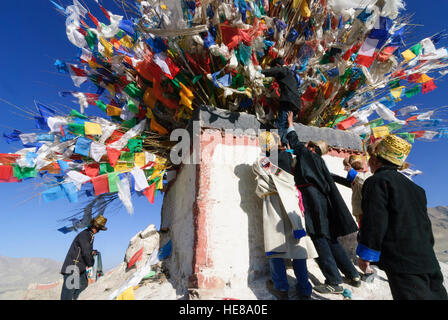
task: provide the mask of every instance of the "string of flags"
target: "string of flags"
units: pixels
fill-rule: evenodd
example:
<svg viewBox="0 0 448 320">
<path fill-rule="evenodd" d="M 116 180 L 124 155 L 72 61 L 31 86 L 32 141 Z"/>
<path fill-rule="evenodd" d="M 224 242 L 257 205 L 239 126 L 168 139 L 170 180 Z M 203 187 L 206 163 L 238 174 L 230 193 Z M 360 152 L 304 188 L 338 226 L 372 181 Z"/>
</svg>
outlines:
<svg viewBox="0 0 448 320">
<path fill-rule="evenodd" d="M 413 143 L 415 139 L 430 140 L 448 137 L 444 107 L 424 110 L 413 105 L 398 108 L 400 103 L 419 94 L 428 94 L 437 88 L 437 80 L 448 73 L 448 51 L 443 47 L 436 48 L 447 35 L 443 32 L 428 36 L 416 43 L 406 44 L 407 17 L 403 15 L 406 3 L 402 0 L 367 1 L 343 0 L 253 0 L 165 1 L 139 0 L 123 3 L 123 14 L 112 13 L 97 0 L 89 7 L 77 0 L 67 7 L 50 0 L 51 5 L 66 19 L 65 27 L 67 38 L 76 48 L 76 56 L 70 61 L 55 59 L 54 66 L 58 72 L 71 78 L 76 89 L 60 91 L 60 97 L 72 100 L 80 107 L 71 110 L 69 114 L 62 114 L 55 108 L 36 101 L 33 133 L 17 129 L 2 134 L 7 143 L 23 145 L 18 152 L 0 154 L 0 182 L 13 182 L 41 178 L 46 189 L 40 194 L 45 202 L 66 199 L 71 203 L 77 203 L 82 195 L 90 199 L 105 195 L 115 194 L 129 213 L 133 212 L 131 197 L 134 193 L 145 196 L 153 203 L 157 191 L 162 190 L 167 171 L 171 166 L 167 138 L 174 129 L 187 127 L 195 109 L 204 104 L 233 111 L 255 114 L 260 121 L 273 123 L 279 103 L 279 86 L 275 79 L 262 75 L 273 59 L 282 57 L 297 79 L 297 89 L 301 105 L 297 120 L 305 124 L 354 132 L 367 142 L 394 133 Z M 72 231 L 72 226 L 61 230 Z"/>
</svg>

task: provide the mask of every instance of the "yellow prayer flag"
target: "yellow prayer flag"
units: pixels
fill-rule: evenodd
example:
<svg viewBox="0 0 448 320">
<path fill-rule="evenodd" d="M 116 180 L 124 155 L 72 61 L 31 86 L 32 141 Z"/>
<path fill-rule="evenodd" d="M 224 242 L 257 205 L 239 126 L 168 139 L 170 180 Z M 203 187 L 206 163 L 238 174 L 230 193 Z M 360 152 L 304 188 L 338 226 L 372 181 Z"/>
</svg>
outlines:
<svg viewBox="0 0 448 320">
<path fill-rule="evenodd" d="M 396 88 L 395 88 L 391 90 L 390 91 L 391 95 L 397 100 L 400 101 L 403 100 L 399 97 L 401 97 L 402 90 L 406 87 L 402 86 L 401 86 Z"/>
<path fill-rule="evenodd" d="M 102 134 L 102 130 L 100 125 L 96 123 L 88 122 L 84 122 L 84 127 L 86 136 L 87 135 L 100 135 Z"/>
<path fill-rule="evenodd" d="M 372 130 L 373 134 L 376 139 L 379 138 L 384 137 L 390 134 L 389 127 L 387 126 L 379 126 L 372 128 Z"/>
<path fill-rule="evenodd" d="M 134 293 L 134 289 L 133 287 L 129 287 L 129 288 L 122 292 L 116 299 L 117 300 L 135 300 Z"/>
<path fill-rule="evenodd" d="M 154 170 L 154 171 L 151 175 L 149 179 L 150 180 L 152 180 L 159 176 L 162 171 L 163 170 Z"/>
<path fill-rule="evenodd" d="M 426 74 L 422 74 L 420 78 L 417 78 L 419 79 L 415 82 L 420 83 L 425 83 L 431 80 L 432 80 L 434 79 L 430 77 Z"/>
<path fill-rule="evenodd" d="M 100 37 L 99 40 L 102 45 L 104 48 L 104 53 L 107 57 L 111 57 L 113 53 L 113 45 L 108 41 L 102 37 Z"/>
<path fill-rule="evenodd" d="M 303 0 L 293 0 L 293 5 L 292 3 L 293 9 L 295 9 L 300 5 Z"/>
<path fill-rule="evenodd" d="M 169 134 L 168 133 L 168 131 L 161 125 L 156 121 L 154 117 L 151 120 L 150 125 L 150 129 L 152 132 L 156 132 L 161 135 Z"/>
<path fill-rule="evenodd" d="M 147 109 L 146 117 L 150 119 L 154 118 L 153 117 L 153 114 L 151 109 Z"/>
<path fill-rule="evenodd" d="M 116 92 L 115 89 L 114 85 L 110 83 L 106 86 L 106 87 L 112 97 L 114 97 Z"/>
<path fill-rule="evenodd" d="M 122 110 L 119 108 L 111 105 L 107 105 L 107 107 L 106 111 L 108 116 L 120 116 Z"/>
<path fill-rule="evenodd" d="M 300 8 L 301 12 L 301 16 L 307 18 L 309 18 L 311 16 L 311 12 L 308 5 L 307 0 L 303 0 Z"/>
<path fill-rule="evenodd" d="M 139 152 L 141 153 L 134 153 L 134 157 L 135 165 L 140 168 L 144 166 L 145 166 L 146 162 L 145 153 L 143 152 Z"/>
<path fill-rule="evenodd" d="M 163 178 L 161 178 L 158 182 L 156 188 L 156 189 L 161 190 L 163 189 Z"/>
<path fill-rule="evenodd" d="M 179 94 L 180 96 L 180 100 L 179 102 L 180 104 L 185 106 L 192 110 L 193 110 L 192 103 L 192 99 L 188 98 L 184 93 L 182 90 Z"/>
<path fill-rule="evenodd" d="M 131 48 L 133 47 L 133 43 L 132 38 L 131 38 L 127 35 L 125 36 L 121 39 L 119 41 L 120 45 L 125 46 L 123 47 Z"/>
<path fill-rule="evenodd" d="M 405 51 L 401 53 L 406 62 L 407 62 L 416 57 L 416 56 L 412 51 L 408 49 L 408 50 Z"/>
<path fill-rule="evenodd" d="M 90 68 L 94 70 L 99 67 L 101 66 L 99 65 L 92 59 L 91 58 L 88 62 Z"/>
<path fill-rule="evenodd" d="M 124 172 L 131 171 L 133 166 L 133 164 L 129 164 L 126 162 L 119 162 L 115 165 L 114 170 L 116 172 Z"/>
</svg>

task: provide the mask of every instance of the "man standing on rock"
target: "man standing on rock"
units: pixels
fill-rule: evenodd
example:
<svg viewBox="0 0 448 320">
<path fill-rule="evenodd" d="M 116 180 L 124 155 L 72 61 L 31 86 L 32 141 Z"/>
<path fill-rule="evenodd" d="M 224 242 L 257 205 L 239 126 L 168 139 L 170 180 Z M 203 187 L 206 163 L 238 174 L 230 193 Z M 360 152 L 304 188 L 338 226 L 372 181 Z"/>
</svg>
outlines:
<svg viewBox="0 0 448 320">
<path fill-rule="evenodd" d="M 61 294 L 61 300 L 77 300 L 79 295 L 88 285 L 88 280 L 86 270 L 86 268 L 94 266 L 94 257 L 97 253 L 97 251 L 93 249 L 94 235 L 100 230 L 106 231 L 108 229 L 104 226 L 108 220 L 101 215 L 99 215 L 93 220 L 92 220 L 88 228 L 78 234 L 73 241 L 69 249 L 62 267 L 61 272 L 64 278 Z"/>
<path fill-rule="evenodd" d="M 365 182 L 362 189 L 362 207 L 363 215 L 357 251 L 359 266 L 365 273 L 371 262 L 376 262 L 386 273 L 391 291 L 394 300 L 447 300 L 447 293 L 443 285 L 443 276 L 433 249 L 434 241 L 431 225 L 427 211 L 427 200 L 424 190 L 398 171 L 403 164 L 411 149 L 411 145 L 404 140 L 393 135 L 389 135 L 379 142 L 370 155 L 369 165 L 374 175 L 368 178 Z"/>
</svg>

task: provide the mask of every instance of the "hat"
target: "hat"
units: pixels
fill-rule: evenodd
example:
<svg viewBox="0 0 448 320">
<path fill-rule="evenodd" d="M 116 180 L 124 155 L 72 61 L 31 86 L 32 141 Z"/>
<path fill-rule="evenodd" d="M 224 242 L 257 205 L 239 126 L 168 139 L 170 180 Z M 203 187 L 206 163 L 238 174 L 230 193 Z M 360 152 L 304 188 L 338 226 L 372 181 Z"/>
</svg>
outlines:
<svg viewBox="0 0 448 320">
<path fill-rule="evenodd" d="M 263 131 L 258 138 L 260 148 L 265 151 L 270 151 L 271 149 L 275 149 L 278 145 L 280 141 L 280 136 L 276 133 L 275 133 L 268 131 Z"/>
<path fill-rule="evenodd" d="M 310 141 L 308 142 L 308 146 L 314 146 L 319 148 L 322 156 L 328 153 L 329 146 L 328 145 L 324 140 L 319 140 L 317 141 Z"/>
<path fill-rule="evenodd" d="M 98 215 L 95 219 L 91 220 L 91 225 L 96 228 L 100 230 L 106 231 L 107 229 L 105 226 L 107 220 L 104 216 L 100 215 Z"/>
<path fill-rule="evenodd" d="M 399 166 L 403 165 L 404 162 L 410 152 L 412 145 L 403 139 L 398 137 L 394 135 L 388 135 L 379 142 L 375 149 L 374 154 L 379 157 Z"/>
</svg>

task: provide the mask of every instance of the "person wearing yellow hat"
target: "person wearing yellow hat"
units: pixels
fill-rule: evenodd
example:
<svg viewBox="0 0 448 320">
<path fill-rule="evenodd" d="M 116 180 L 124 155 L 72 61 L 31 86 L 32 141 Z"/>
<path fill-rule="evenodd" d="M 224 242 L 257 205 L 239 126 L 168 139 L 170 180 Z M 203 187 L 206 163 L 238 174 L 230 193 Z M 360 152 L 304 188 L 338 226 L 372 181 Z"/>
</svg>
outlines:
<svg viewBox="0 0 448 320">
<path fill-rule="evenodd" d="M 88 228 L 78 234 L 73 241 L 69 249 L 60 272 L 64 278 L 61 294 L 61 300 L 76 300 L 81 292 L 86 289 L 88 285 L 88 281 L 86 269 L 94 265 L 94 256 L 99 253 L 93 249 L 94 235 L 101 230 L 106 232 L 107 228 L 105 225 L 107 220 L 104 216 L 99 215 L 94 219 L 92 219 Z"/>
<path fill-rule="evenodd" d="M 387 276 L 393 299 L 398 300 L 448 300 L 446 290 L 443 285 L 443 278 L 438 261 L 433 250 L 434 238 L 429 217 L 427 211 L 427 202 L 425 190 L 397 171 L 404 164 L 412 146 L 406 141 L 394 135 L 389 135 L 382 139 L 372 150 L 369 165 L 374 175 L 365 181 L 362 191 L 362 204 L 363 218 L 359 234 L 359 241 L 356 252 L 358 256 L 358 265 L 364 271 L 373 263 L 377 264 L 380 269 L 384 270 Z"/>
<path fill-rule="evenodd" d="M 325 284 L 315 286 L 314 290 L 320 293 L 327 293 L 342 294 L 345 289 L 340 285 L 344 282 L 340 274 L 339 269 L 346 277 L 350 285 L 357 287 L 361 285 L 360 275 L 351 261 L 347 252 L 338 241 L 338 237 L 354 233 L 358 228 L 333 179 L 322 157 L 328 152 L 328 144 L 323 141 L 311 141 L 306 145 L 299 140 L 293 124 L 293 112 L 288 112 L 288 127 L 286 134 L 289 144 L 294 151 L 297 161 L 294 171 L 294 180 L 303 197 L 306 231 L 310 235 L 319 256 L 316 260 L 325 278 Z"/>
</svg>

